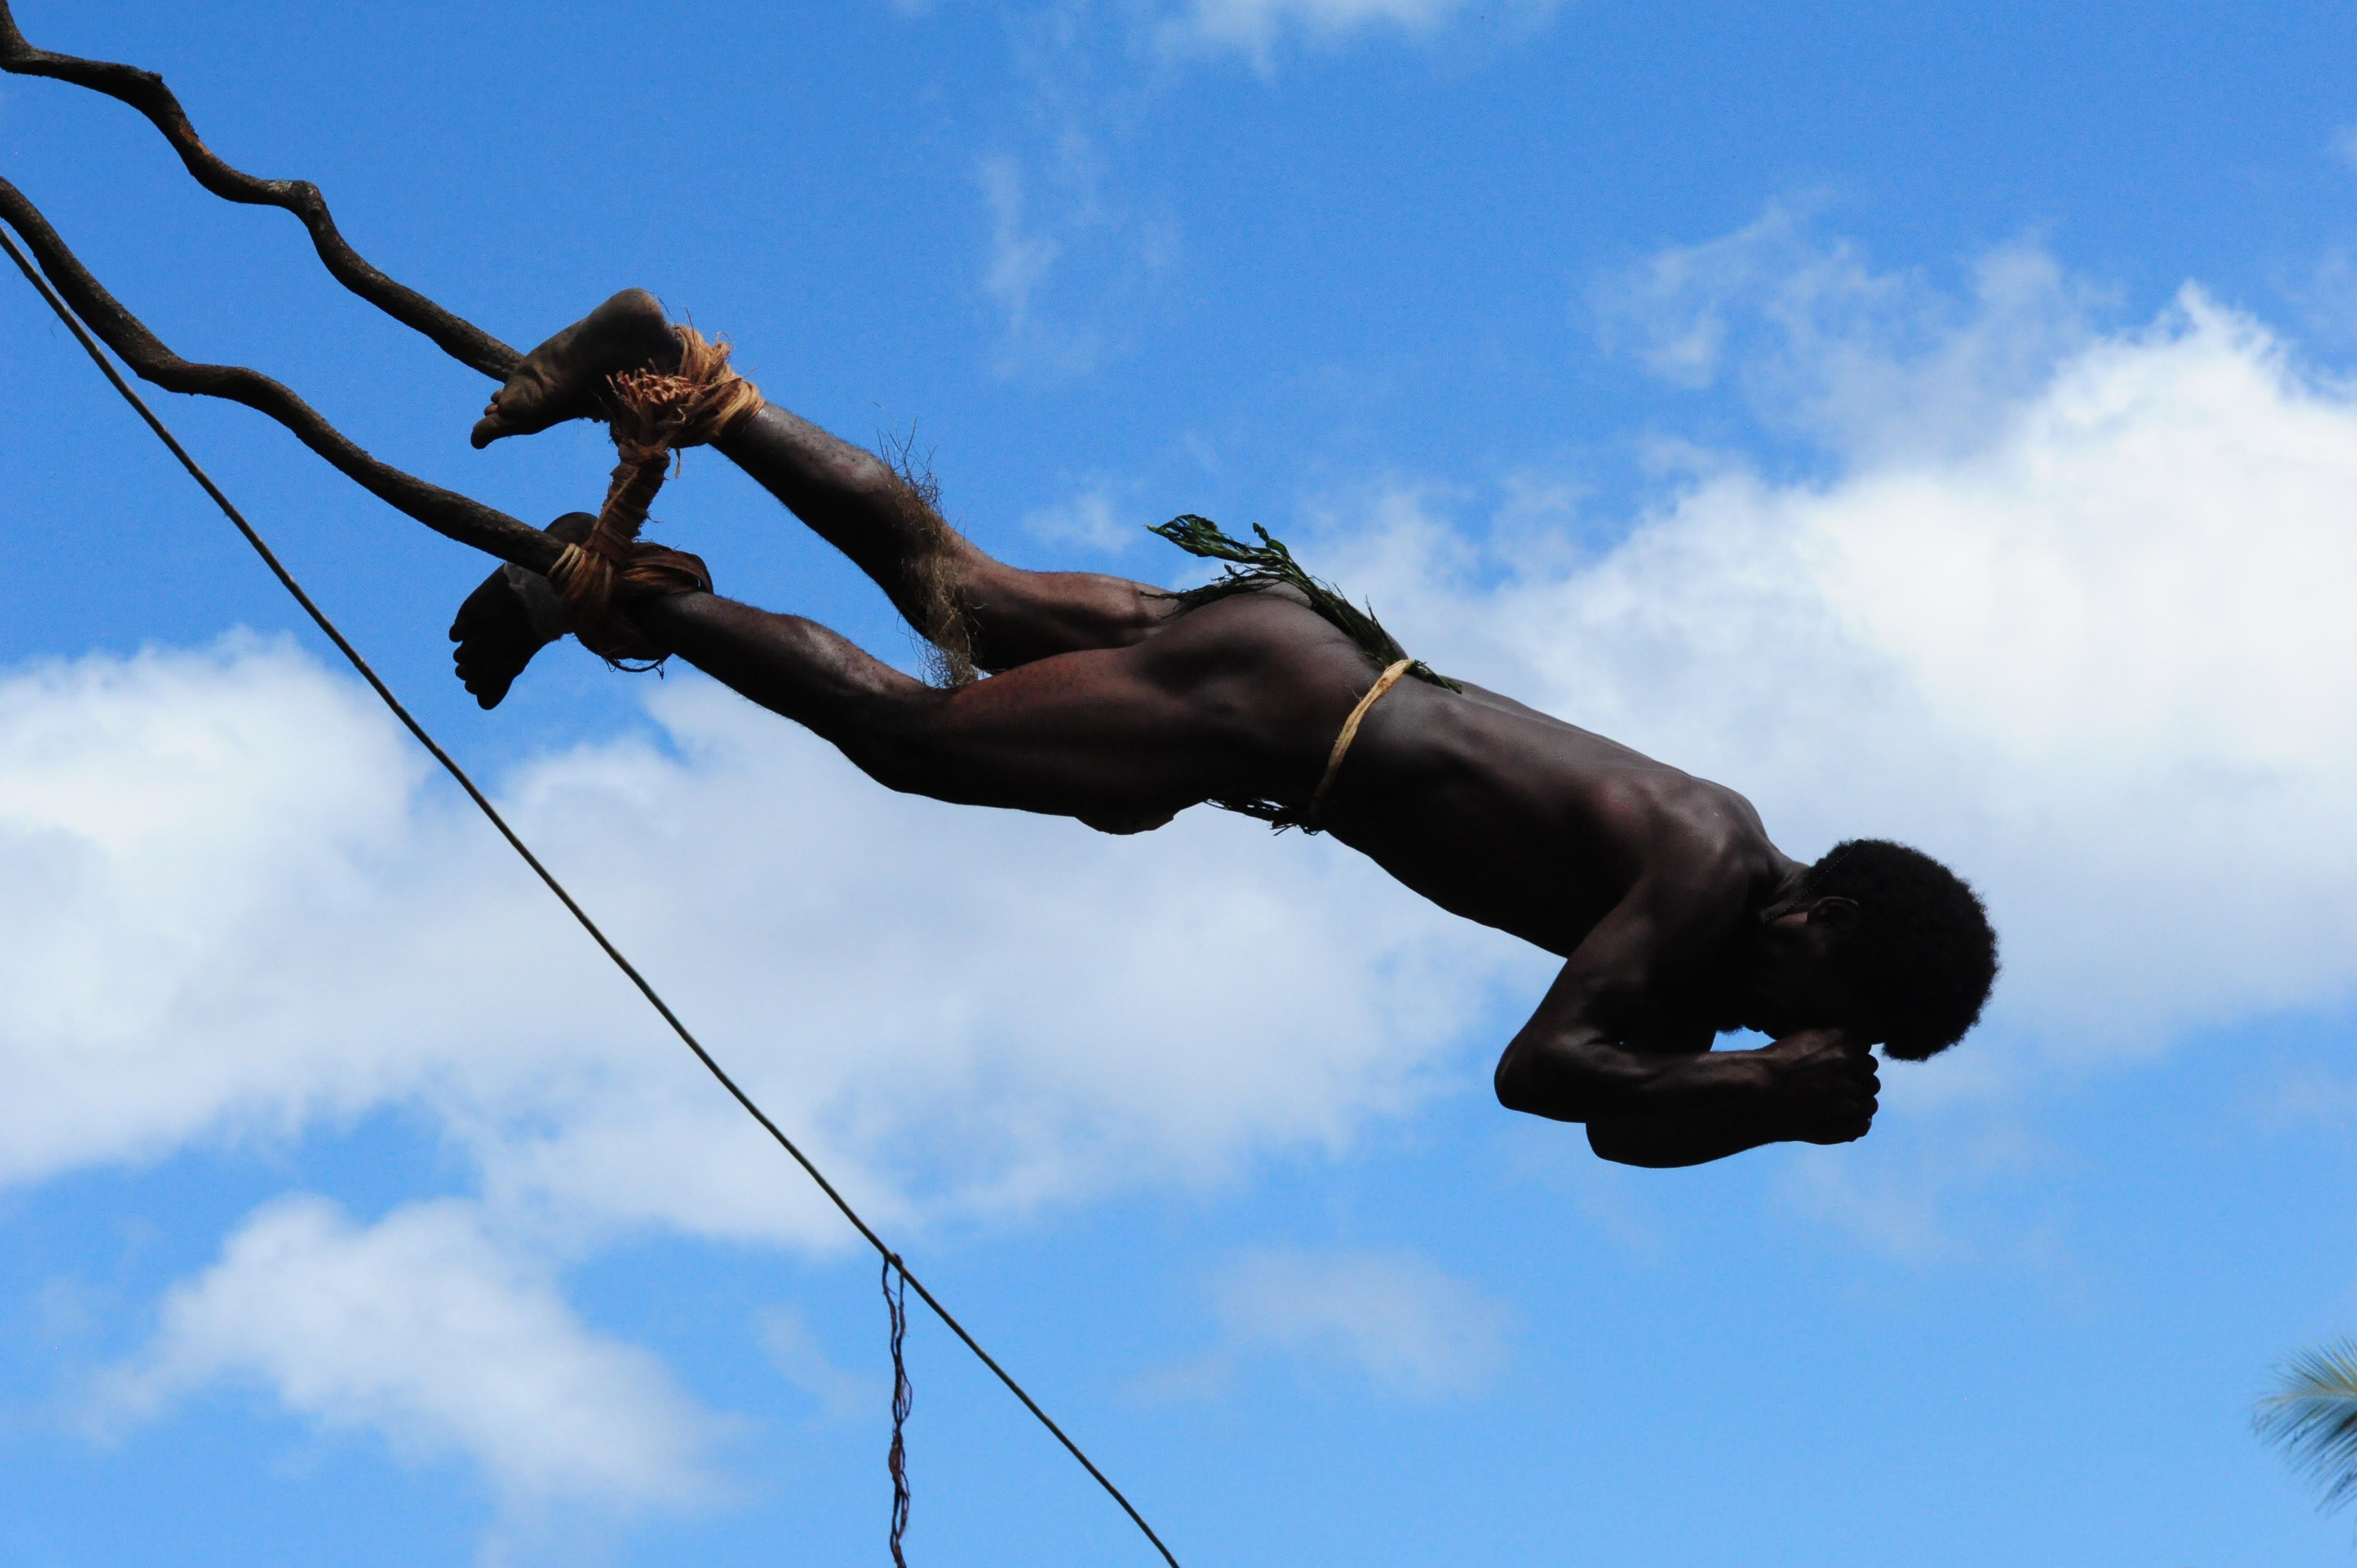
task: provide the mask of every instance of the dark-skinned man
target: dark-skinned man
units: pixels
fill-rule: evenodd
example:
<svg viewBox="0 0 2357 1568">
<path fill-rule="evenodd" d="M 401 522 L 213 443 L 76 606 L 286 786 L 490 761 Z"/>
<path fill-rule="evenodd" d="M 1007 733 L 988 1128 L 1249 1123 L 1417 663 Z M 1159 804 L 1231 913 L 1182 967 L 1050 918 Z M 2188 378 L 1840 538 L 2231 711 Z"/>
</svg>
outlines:
<svg viewBox="0 0 2357 1568">
<path fill-rule="evenodd" d="M 1268 575 L 1206 603 L 1101 574 L 1026 572 L 992 559 L 953 531 L 890 465 L 764 403 L 712 444 L 875 579 L 913 626 L 987 677 L 932 685 L 893 669 L 819 624 L 694 590 L 638 598 L 626 610 L 640 637 L 820 736 L 884 787 L 966 804 L 1069 816 L 1109 832 L 1143 832 L 1207 800 L 1329 833 L 1440 907 L 1562 955 L 1564 969 L 1497 1064 L 1495 1090 L 1507 1108 L 1585 1125 L 1596 1153 L 1631 1165 L 1691 1165 L 1774 1142 L 1843 1143 L 1864 1135 L 1877 1110 L 1876 1043 L 1890 1057 L 1919 1060 L 1953 1045 L 1975 1022 L 1996 971 L 1995 934 L 1970 887 L 1926 855 L 1880 840 L 1847 841 L 1811 865 L 1781 853 L 1743 796 L 1501 695 L 1380 656 L 1316 588 Z M 677 363 L 681 340 L 651 295 L 630 290 L 534 350 L 477 424 L 475 445 L 599 414 L 612 375 Z M 471 595 L 452 629 L 460 677 L 487 708 L 565 624 L 546 581 L 510 566 Z M 1764 1049 L 1713 1050 L 1716 1036 L 1743 1026 L 1774 1037 Z M 575 513 L 551 528 L 577 542 L 590 520 Z"/>
</svg>

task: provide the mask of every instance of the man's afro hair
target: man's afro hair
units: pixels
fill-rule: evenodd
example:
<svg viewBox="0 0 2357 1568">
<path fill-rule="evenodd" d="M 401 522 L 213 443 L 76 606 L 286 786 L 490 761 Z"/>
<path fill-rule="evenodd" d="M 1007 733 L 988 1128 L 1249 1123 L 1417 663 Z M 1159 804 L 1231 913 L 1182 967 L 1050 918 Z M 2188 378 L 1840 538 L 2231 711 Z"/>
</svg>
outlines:
<svg viewBox="0 0 2357 1568">
<path fill-rule="evenodd" d="M 1861 916 L 1839 961 L 1847 977 L 1866 993 L 1888 1057 L 1922 1060 L 1955 1044 L 1977 1021 L 1999 968 L 1996 939 L 1982 901 L 1968 885 L 1941 863 L 1914 849 L 1887 841 L 1865 839 L 1842 842 L 1812 867 L 1806 884 L 1807 897 L 1846 897 L 1860 906 Z"/>
</svg>

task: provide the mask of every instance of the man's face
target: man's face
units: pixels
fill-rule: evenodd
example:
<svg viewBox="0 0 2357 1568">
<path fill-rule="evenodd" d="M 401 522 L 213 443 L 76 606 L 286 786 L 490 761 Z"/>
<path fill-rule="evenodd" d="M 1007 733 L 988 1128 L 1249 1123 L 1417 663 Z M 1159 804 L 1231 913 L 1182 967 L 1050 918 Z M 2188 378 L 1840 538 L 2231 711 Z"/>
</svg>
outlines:
<svg viewBox="0 0 2357 1568">
<path fill-rule="evenodd" d="M 1837 1026 L 1853 1026 L 1865 1015 L 1864 997 L 1838 971 L 1837 956 L 1854 933 L 1860 910 L 1855 901 L 1839 896 L 1815 898 L 1760 927 L 1740 983 L 1741 1024 L 1776 1038 L 1804 1028 Z"/>
</svg>

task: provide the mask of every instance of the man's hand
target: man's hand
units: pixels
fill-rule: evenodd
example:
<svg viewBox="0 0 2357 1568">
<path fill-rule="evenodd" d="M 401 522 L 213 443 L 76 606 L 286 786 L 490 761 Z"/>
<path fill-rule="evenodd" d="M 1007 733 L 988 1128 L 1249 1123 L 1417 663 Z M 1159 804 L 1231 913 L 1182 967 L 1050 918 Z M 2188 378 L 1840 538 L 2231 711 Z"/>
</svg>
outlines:
<svg viewBox="0 0 2357 1568">
<path fill-rule="evenodd" d="M 1753 1054 L 1769 1068 L 1769 1117 L 1780 1140 L 1829 1144 L 1851 1142 L 1867 1134 L 1878 1108 L 1878 1073 L 1870 1047 L 1838 1028 L 1803 1029 Z"/>
</svg>

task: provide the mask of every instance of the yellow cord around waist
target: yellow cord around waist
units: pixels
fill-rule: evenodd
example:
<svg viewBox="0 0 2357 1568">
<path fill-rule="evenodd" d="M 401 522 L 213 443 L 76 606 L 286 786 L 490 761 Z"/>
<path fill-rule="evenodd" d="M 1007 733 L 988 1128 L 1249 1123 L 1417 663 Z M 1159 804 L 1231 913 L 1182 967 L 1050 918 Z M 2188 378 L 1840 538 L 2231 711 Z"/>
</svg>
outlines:
<svg viewBox="0 0 2357 1568">
<path fill-rule="evenodd" d="M 1415 660 L 1404 658 L 1386 668 L 1351 712 L 1332 746 L 1325 770 L 1302 815 L 1305 827 L 1316 829 L 1325 803 L 1367 712 L 1413 667 Z"/>
</svg>

